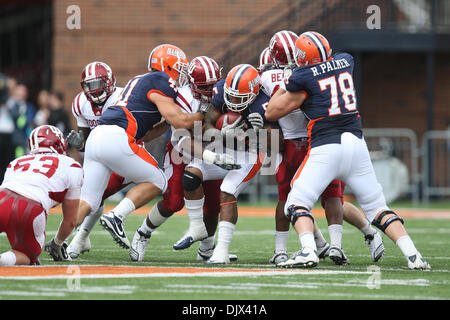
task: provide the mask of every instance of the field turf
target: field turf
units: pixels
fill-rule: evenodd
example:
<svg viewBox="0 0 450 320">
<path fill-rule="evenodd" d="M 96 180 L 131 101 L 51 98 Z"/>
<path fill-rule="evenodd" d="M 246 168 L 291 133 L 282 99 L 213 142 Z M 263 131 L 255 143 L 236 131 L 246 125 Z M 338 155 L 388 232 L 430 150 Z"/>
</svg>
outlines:
<svg viewBox="0 0 450 320">
<path fill-rule="evenodd" d="M 92 245 L 91 251 L 68 263 L 53 262 L 45 251 L 40 258 L 42 265 L 35 267 L 0 267 L 0 300 L 49 299 L 77 299 L 185 300 L 303 300 L 307 299 L 348 300 L 450 300 L 450 219 L 405 218 L 405 225 L 416 246 L 432 267 L 432 271 L 415 271 L 406 269 L 407 263 L 397 246 L 383 234 L 386 251 L 384 257 L 377 263 L 372 263 L 361 233 L 353 227 L 344 222 L 343 248 L 350 260 L 350 266 L 337 266 L 329 259 L 322 260 L 316 269 L 278 269 L 268 263 L 274 248 L 274 217 L 258 217 L 244 216 L 239 218 L 229 252 L 239 255 L 238 261 L 222 267 L 208 266 L 196 260 L 198 243 L 183 251 L 173 251 L 172 246 L 188 227 L 188 216 L 176 214 L 153 234 L 144 261 L 140 263 L 131 263 L 127 250 L 120 248 L 100 225 L 96 225 L 90 237 Z M 144 215 L 132 214 L 126 222 L 126 229 L 130 242 L 135 231 L 144 219 Z M 48 218 L 46 242 L 54 236 L 62 216 L 58 214 L 50 214 Z M 299 249 L 299 242 L 295 232 L 291 229 L 288 245 L 289 254 Z M 3 233 L 0 237 L 0 253 L 9 250 L 9 244 Z M 328 240 L 328 233 L 325 218 L 317 218 L 319 226 Z"/>
</svg>

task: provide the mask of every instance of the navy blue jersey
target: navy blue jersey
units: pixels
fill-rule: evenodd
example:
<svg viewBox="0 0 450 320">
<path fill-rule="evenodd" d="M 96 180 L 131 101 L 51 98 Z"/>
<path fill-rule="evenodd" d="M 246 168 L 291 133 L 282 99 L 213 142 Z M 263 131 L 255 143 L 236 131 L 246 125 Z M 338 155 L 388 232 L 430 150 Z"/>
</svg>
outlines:
<svg viewBox="0 0 450 320">
<path fill-rule="evenodd" d="M 361 119 L 358 110 L 352 75 L 354 66 L 353 57 L 347 53 L 337 53 L 327 62 L 300 67 L 295 69 L 286 83 L 286 87 L 287 91 L 294 92 L 304 91 L 307 97 L 301 107 L 301 109 L 309 120 L 308 127 L 308 132 L 311 142 L 311 147 L 332 143 L 340 143 L 340 137 L 343 132 L 351 132 L 361 138 L 362 136 Z"/>
<path fill-rule="evenodd" d="M 166 73 L 160 72 L 153 72 L 137 76 L 130 80 L 123 90 L 121 95 L 116 103 L 112 106 L 105 110 L 99 120 L 99 125 L 117 125 L 125 129 L 127 133 L 137 140 L 141 139 L 153 126 L 161 120 L 161 115 L 155 104 L 149 100 L 149 95 L 154 92 L 176 99 L 177 95 L 177 90 L 174 82 Z"/>
<path fill-rule="evenodd" d="M 262 116 L 265 123 L 268 122 L 265 117 L 265 111 L 267 108 L 268 102 L 271 98 L 265 94 L 261 89 L 258 95 L 248 108 L 241 112 L 241 115 L 245 118 L 251 113 L 257 112 Z M 222 113 L 226 113 L 230 111 L 227 107 L 225 103 L 224 94 L 224 90 L 225 80 L 220 80 L 214 85 L 213 90 L 213 96 L 211 102 L 212 105 L 216 108 Z"/>
</svg>

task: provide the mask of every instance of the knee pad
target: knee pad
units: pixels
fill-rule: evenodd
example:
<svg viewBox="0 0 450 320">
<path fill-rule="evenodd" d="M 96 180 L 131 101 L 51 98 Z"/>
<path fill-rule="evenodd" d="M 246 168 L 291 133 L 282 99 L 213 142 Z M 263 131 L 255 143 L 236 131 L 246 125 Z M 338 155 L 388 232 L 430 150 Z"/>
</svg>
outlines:
<svg viewBox="0 0 450 320">
<path fill-rule="evenodd" d="M 372 221 L 372 224 L 381 230 L 381 231 L 385 232 L 386 228 L 393 222 L 397 220 L 404 224 L 404 222 L 402 218 L 398 216 L 395 212 L 388 210 L 387 211 L 383 211 L 378 217 L 376 220 Z M 387 215 L 393 215 L 393 216 L 387 219 L 383 225 L 381 225 L 382 218 Z"/>
<path fill-rule="evenodd" d="M 287 211 L 286 216 L 289 220 L 291 222 L 292 226 L 294 226 L 298 218 L 304 216 L 309 217 L 314 223 L 314 217 L 308 211 L 305 207 L 292 205 L 288 207 Z"/>
<path fill-rule="evenodd" d="M 193 191 L 197 189 L 202 183 L 202 181 L 199 177 L 192 173 L 188 171 L 184 171 L 182 180 L 183 188 L 187 191 Z"/>
</svg>

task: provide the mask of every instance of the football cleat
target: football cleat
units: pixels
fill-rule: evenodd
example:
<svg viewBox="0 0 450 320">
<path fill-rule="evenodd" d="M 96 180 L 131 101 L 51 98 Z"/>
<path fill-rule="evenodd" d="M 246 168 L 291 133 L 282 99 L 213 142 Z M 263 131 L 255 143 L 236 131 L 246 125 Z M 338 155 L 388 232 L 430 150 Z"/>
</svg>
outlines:
<svg viewBox="0 0 450 320">
<path fill-rule="evenodd" d="M 148 244 L 152 233 L 148 234 L 148 235 L 142 232 L 138 229 L 135 233 L 132 242 L 129 254 L 130 256 L 131 261 L 141 261 L 144 259 L 146 247 Z"/>
<path fill-rule="evenodd" d="M 418 252 L 414 255 L 412 255 L 407 258 L 408 263 L 408 267 L 409 269 L 418 270 L 430 270 L 431 268 L 430 264 L 425 260 L 423 258 L 419 252 Z"/>
<path fill-rule="evenodd" d="M 319 262 L 319 258 L 316 251 L 310 248 L 307 248 L 307 247 L 293 254 L 291 258 L 287 260 L 276 265 L 278 267 L 299 267 L 304 268 L 315 267 L 317 266 Z"/>
<path fill-rule="evenodd" d="M 203 250 L 199 248 L 198 250 L 197 259 L 199 261 L 206 261 L 212 257 L 215 246 L 214 246 L 211 248 Z M 236 261 L 238 260 L 238 256 L 234 254 L 229 254 L 229 258 L 230 262 Z"/>
<path fill-rule="evenodd" d="M 289 258 L 286 252 L 287 251 L 281 251 L 277 252 L 274 252 L 274 254 L 272 257 L 268 262 L 276 265 L 282 262 L 284 262 L 288 260 Z"/>
<path fill-rule="evenodd" d="M 173 245 L 173 249 L 177 250 L 181 250 L 189 248 L 194 242 L 203 240 L 207 238 L 208 234 L 205 226 L 203 222 L 195 225 L 191 222 L 189 229 L 184 236 Z"/>
<path fill-rule="evenodd" d="M 337 265 L 346 265 L 350 263 L 349 259 L 345 256 L 344 251 L 340 248 L 333 246 L 329 248 L 329 258 Z"/>
<path fill-rule="evenodd" d="M 80 254 L 87 252 L 89 252 L 91 248 L 91 243 L 89 237 L 87 237 L 84 239 L 79 239 L 78 234 L 80 233 L 78 232 L 72 240 L 67 249 L 67 252 L 69 256 L 73 259 L 74 259 L 78 258 Z"/>
<path fill-rule="evenodd" d="M 327 256 L 328 258 L 330 246 L 329 243 L 326 243 L 325 245 L 321 247 L 317 247 L 317 254 L 320 260 L 321 259 L 325 259 Z"/>
<path fill-rule="evenodd" d="M 371 258 L 373 262 L 377 262 L 383 255 L 385 251 L 381 234 L 377 231 L 373 234 L 370 234 L 365 236 L 365 242 L 369 248 L 371 254 Z"/>
<path fill-rule="evenodd" d="M 123 228 L 123 222 L 116 216 L 115 216 L 113 211 L 109 211 L 109 212 L 103 215 L 100 219 L 100 223 L 105 230 L 109 231 L 114 240 L 122 247 L 126 249 L 130 249 L 130 243 Z"/>
</svg>

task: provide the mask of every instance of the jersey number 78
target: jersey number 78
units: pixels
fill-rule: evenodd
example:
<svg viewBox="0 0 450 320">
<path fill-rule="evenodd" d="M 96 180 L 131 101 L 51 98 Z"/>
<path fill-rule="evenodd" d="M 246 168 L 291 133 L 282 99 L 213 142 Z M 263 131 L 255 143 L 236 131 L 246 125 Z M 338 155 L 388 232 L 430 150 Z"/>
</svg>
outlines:
<svg viewBox="0 0 450 320">
<path fill-rule="evenodd" d="M 339 74 L 338 78 L 334 75 L 330 77 L 319 80 L 318 83 L 322 91 L 330 89 L 331 101 L 331 105 L 329 109 L 329 116 L 332 116 L 342 114 L 342 111 L 339 105 L 339 98 L 338 94 L 341 94 L 342 98 L 344 102 L 344 108 L 349 111 L 356 111 L 356 98 L 353 81 L 352 75 L 348 72 L 344 72 Z M 339 93 L 338 90 L 338 85 L 339 87 Z"/>
</svg>

